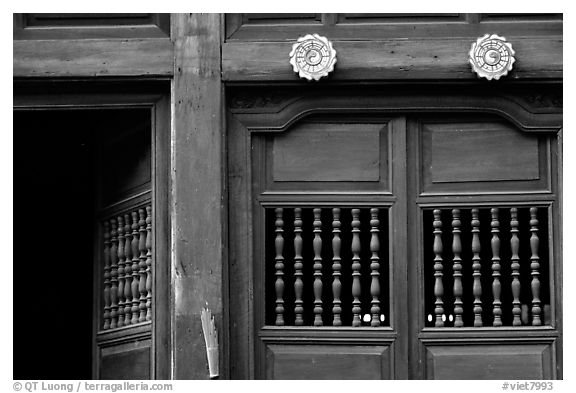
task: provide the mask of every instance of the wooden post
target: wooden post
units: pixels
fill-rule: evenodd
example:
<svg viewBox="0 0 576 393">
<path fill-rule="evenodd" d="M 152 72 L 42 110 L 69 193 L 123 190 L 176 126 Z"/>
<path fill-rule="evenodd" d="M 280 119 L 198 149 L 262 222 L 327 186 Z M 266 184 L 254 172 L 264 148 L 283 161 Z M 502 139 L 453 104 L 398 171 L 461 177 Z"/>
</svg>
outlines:
<svg viewBox="0 0 576 393">
<path fill-rule="evenodd" d="M 227 335 L 228 327 L 223 325 L 223 269 L 226 265 L 226 223 L 224 186 L 226 179 L 223 169 L 224 136 L 223 109 L 220 50 L 221 40 L 221 14 L 189 14 L 171 14 L 171 34 L 174 43 L 175 65 L 172 98 L 173 127 L 172 152 L 172 227 L 174 298 L 173 333 L 174 362 L 172 377 L 176 379 L 209 379 L 209 374 L 200 315 L 206 301 L 215 319 L 216 327 L 220 335 Z M 221 378 L 227 378 L 228 364 L 220 363 Z M 221 347 L 219 359 L 228 359 L 227 349 Z M 228 340 L 221 336 L 218 341 L 226 345 Z"/>
<path fill-rule="evenodd" d="M 294 280 L 295 302 L 294 313 L 295 311 L 295 325 L 299 326 L 303 324 L 303 305 L 302 294 L 303 290 L 302 271 L 303 267 L 302 258 L 302 249 L 303 243 L 301 235 L 303 222 L 301 218 L 302 208 L 294 208 L 294 247 L 295 251 L 294 262 Z"/>
<path fill-rule="evenodd" d="M 275 208 L 276 217 L 275 226 L 276 237 L 275 242 L 276 255 L 275 260 L 276 280 L 275 284 L 276 298 L 276 319 L 275 323 L 278 327 L 284 325 L 284 303 L 283 299 L 284 287 L 283 271 L 284 267 L 284 259 L 283 255 L 284 241 L 283 233 L 284 233 L 283 227 L 284 223 L 283 218 L 283 208 Z"/>
</svg>

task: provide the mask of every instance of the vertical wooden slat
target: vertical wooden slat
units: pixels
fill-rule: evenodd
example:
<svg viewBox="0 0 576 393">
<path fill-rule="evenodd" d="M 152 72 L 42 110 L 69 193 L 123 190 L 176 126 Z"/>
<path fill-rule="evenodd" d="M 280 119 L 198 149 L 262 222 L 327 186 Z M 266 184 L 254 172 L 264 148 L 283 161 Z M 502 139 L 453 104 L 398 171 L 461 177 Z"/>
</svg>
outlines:
<svg viewBox="0 0 576 393">
<path fill-rule="evenodd" d="M 141 208 L 138 210 L 139 218 L 139 257 L 139 295 L 140 293 L 139 302 L 139 317 L 138 322 L 145 322 L 146 318 L 146 245 L 146 221 L 145 210 Z"/>
<path fill-rule="evenodd" d="M 378 218 L 379 210 L 378 208 L 373 208 L 370 210 L 371 216 L 370 224 L 371 226 L 371 239 L 370 243 L 371 259 L 371 281 L 370 292 L 372 297 L 371 304 L 371 326 L 376 327 L 380 325 L 380 273 L 379 271 L 380 267 L 379 258 L 380 244 L 379 239 L 379 226 L 380 222 Z"/>
<path fill-rule="evenodd" d="M 117 217 L 118 227 L 118 251 L 117 249 L 118 257 L 118 319 L 117 326 L 120 327 L 124 326 L 124 308 L 125 304 L 124 293 L 125 271 L 124 267 L 125 265 L 124 247 L 125 243 L 124 230 L 124 224 L 122 215 Z"/>
<path fill-rule="evenodd" d="M 124 315 L 124 325 L 130 325 L 132 321 L 132 316 L 131 312 L 132 306 L 132 250 L 131 246 L 132 240 L 132 234 L 130 222 L 130 215 L 125 213 L 124 218 L 125 225 L 124 229 L 125 237 L 125 245 L 124 249 L 125 257 L 125 273 L 124 296 L 125 300 Z"/>
<path fill-rule="evenodd" d="M 313 286 L 315 299 L 314 300 L 314 326 L 323 326 L 322 314 L 323 310 L 322 299 L 321 300 L 323 287 L 322 280 L 322 259 L 321 254 L 322 246 L 321 231 L 322 233 L 321 211 L 320 207 L 313 209 L 314 219 L 313 223 L 314 231 L 313 247 L 314 253 L 314 282 Z"/>
<path fill-rule="evenodd" d="M 284 223 L 283 218 L 283 208 L 276 208 L 275 211 L 276 216 L 275 227 L 275 231 L 276 235 L 275 240 L 275 249 L 276 253 L 275 260 L 275 273 L 276 279 L 275 283 L 276 299 L 276 309 L 275 307 L 276 317 L 275 324 L 278 326 L 284 326 L 284 299 L 283 301 L 284 284 L 283 275 L 284 263 L 283 250 L 284 246 L 283 227 Z"/>
<path fill-rule="evenodd" d="M 462 296 L 463 292 L 462 283 L 462 261 L 460 256 L 462 249 L 460 236 L 461 232 L 460 209 L 452 209 L 452 215 L 453 241 L 452 245 L 453 257 L 453 273 L 454 281 L 453 285 L 454 301 L 454 327 L 463 327 L 463 321 L 462 316 L 463 312 L 463 307 Z"/>
<path fill-rule="evenodd" d="M 433 250 L 435 255 L 434 262 L 434 272 L 435 282 L 434 286 L 435 302 L 435 307 L 434 311 L 435 315 L 435 327 L 443 327 L 444 325 L 443 317 L 444 313 L 443 300 L 444 291 L 443 282 L 443 262 L 442 255 L 443 251 L 442 236 L 442 231 L 441 210 L 436 209 L 433 211 L 434 219 L 433 223 L 434 231 L 434 239 Z"/>
<path fill-rule="evenodd" d="M 539 271 L 540 267 L 538 251 L 539 249 L 539 245 L 538 228 L 539 222 L 537 218 L 538 208 L 532 207 L 530 210 L 530 227 L 531 235 L 530 239 L 531 253 L 531 273 L 532 279 L 531 283 L 532 297 L 532 326 L 538 326 L 542 325 L 541 318 L 540 282 L 539 277 L 540 273 Z"/>
<path fill-rule="evenodd" d="M 340 296 L 341 292 L 341 283 L 340 279 L 341 273 L 341 259 L 340 254 L 341 246 L 340 229 L 341 225 L 340 218 L 340 208 L 332 208 L 333 221 L 332 225 L 333 229 L 333 238 L 332 242 L 333 256 L 333 281 L 332 285 L 333 297 L 333 306 L 332 310 L 333 314 L 333 326 L 342 326 L 341 313 L 342 312 Z"/>
<path fill-rule="evenodd" d="M 481 252 L 480 235 L 479 209 L 472 209 L 472 219 L 471 223 L 472 227 L 472 246 L 471 246 L 473 255 L 472 259 L 473 279 L 473 286 L 474 306 L 473 310 L 474 314 L 474 326 L 479 327 L 483 326 L 482 315 L 482 304 L 481 267 L 480 250 Z"/>
<path fill-rule="evenodd" d="M 118 245 L 117 232 L 117 224 L 115 219 L 110 219 L 111 231 L 111 244 L 110 253 L 111 269 L 110 276 L 111 282 L 110 297 L 111 301 L 110 328 L 112 329 L 117 327 L 117 315 L 118 305 L 117 301 L 118 297 L 118 267 L 117 263 L 118 259 L 117 250 Z"/>
<path fill-rule="evenodd" d="M 361 249 L 360 238 L 360 223 L 359 219 L 360 209 L 352 209 L 352 241 L 351 250 L 353 255 L 352 260 L 352 276 L 353 280 L 352 285 L 352 294 L 353 298 L 352 307 L 353 318 L 352 325 L 354 327 L 359 327 L 361 324 L 361 316 L 360 318 L 361 309 L 360 294 L 361 296 L 360 271 L 361 266 L 360 261 L 360 253 Z"/>
<path fill-rule="evenodd" d="M 295 325 L 299 326 L 303 324 L 303 307 L 302 294 L 303 290 L 302 271 L 303 267 L 302 258 L 302 248 L 303 244 L 301 235 L 302 231 L 302 221 L 301 216 L 302 212 L 302 208 L 294 208 L 294 247 L 295 251 L 294 262 L 294 272 L 295 280 L 294 284 L 295 296 L 295 306 L 294 310 L 295 314 Z"/>
<path fill-rule="evenodd" d="M 139 266 L 139 249 L 138 212 L 134 210 L 131 214 L 132 218 L 132 240 L 131 244 L 132 254 L 132 265 L 131 269 L 132 273 L 132 281 L 131 285 L 132 299 L 131 314 L 132 316 L 131 323 L 134 324 L 138 323 L 139 315 Z"/>
<path fill-rule="evenodd" d="M 111 286 L 110 277 L 110 244 L 111 246 L 110 237 L 110 225 L 107 220 L 103 222 L 103 240 L 104 248 L 103 252 L 104 266 L 104 285 L 103 294 L 104 300 L 103 323 L 103 329 L 110 329 L 110 284 Z"/>
<path fill-rule="evenodd" d="M 520 277 L 519 250 L 519 239 L 518 234 L 519 230 L 518 228 L 519 224 L 517 216 L 517 208 L 511 208 L 510 211 L 511 218 L 510 225 L 511 238 L 510 242 L 511 250 L 511 272 L 512 280 L 511 287 L 513 298 L 512 307 L 513 321 L 513 326 L 519 326 L 522 324 L 521 319 L 521 304 L 520 300 L 521 284 L 519 279 Z"/>
<path fill-rule="evenodd" d="M 146 251 L 147 249 L 146 258 L 146 312 L 145 317 L 146 321 L 150 321 L 152 318 L 152 251 L 152 209 L 150 205 L 146 207 L 147 216 L 146 219 Z"/>
<path fill-rule="evenodd" d="M 501 266 L 500 265 L 500 258 L 499 254 L 500 250 L 499 225 L 500 227 L 499 218 L 499 208 L 491 208 L 491 229 L 492 237 L 491 241 L 492 257 L 492 274 L 493 280 L 492 284 L 493 300 L 493 314 L 494 318 L 493 322 L 493 326 L 502 326 L 501 316 L 502 314 L 500 296 L 501 292 L 500 273 Z"/>
</svg>

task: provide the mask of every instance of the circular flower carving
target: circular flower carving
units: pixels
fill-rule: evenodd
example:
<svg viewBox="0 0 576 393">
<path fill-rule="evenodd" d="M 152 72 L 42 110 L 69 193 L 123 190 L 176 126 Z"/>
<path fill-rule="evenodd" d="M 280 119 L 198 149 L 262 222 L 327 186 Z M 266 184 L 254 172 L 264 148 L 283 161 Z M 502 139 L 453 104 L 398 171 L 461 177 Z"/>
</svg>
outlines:
<svg viewBox="0 0 576 393">
<path fill-rule="evenodd" d="M 472 66 L 473 71 L 477 73 L 479 77 L 483 77 L 489 80 L 495 79 L 497 80 L 512 70 L 515 60 L 514 56 L 515 52 L 512 48 L 511 44 L 506 42 L 506 39 L 495 34 L 487 34 L 473 43 L 469 55 L 469 60 Z"/>
<path fill-rule="evenodd" d="M 290 53 L 290 64 L 292 64 L 294 72 L 298 73 L 300 77 L 309 80 L 319 80 L 321 77 L 326 76 L 333 70 L 336 62 L 336 51 L 333 49 L 332 44 L 328 39 L 317 34 L 309 34 L 305 36 L 298 38 L 297 42 L 294 44 Z"/>
</svg>

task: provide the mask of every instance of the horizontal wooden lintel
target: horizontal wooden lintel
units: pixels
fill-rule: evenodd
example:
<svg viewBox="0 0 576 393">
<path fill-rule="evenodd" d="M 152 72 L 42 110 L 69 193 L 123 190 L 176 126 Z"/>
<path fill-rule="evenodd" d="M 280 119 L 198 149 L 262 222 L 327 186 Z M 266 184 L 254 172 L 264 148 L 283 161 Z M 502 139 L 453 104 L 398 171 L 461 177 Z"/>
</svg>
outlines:
<svg viewBox="0 0 576 393">
<path fill-rule="evenodd" d="M 404 39 L 376 41 L 334 41 L 333 45 L 337 53 L 337 62 L 334 70 L 330 76 L 314 83 L 320 85 L 329 81 L 362 80 L 417 80 L 430 79 L 453 80 L 478 80 L 468 61 L 468 55 L 472 43 L 470 39 L 457 38 L 433 39 Z M 222 53 L 222 64 L 223 80 L 230 82 L 261 81 L 300 81 L 289 62 L 289 55 L 293 42 L 228 42 L 223 44 Z M 527 79 L 562 79 L 563 67 L 563 59 L 562 54 L 563 40 L 561 36 L 516 38 L 512 43 L 517 59 L 512 72 L 504 78 L 508 80 Z M 301 84 L 311 84 L 303 80 Z M 485 82 L 498 83 L 497 81 Z"/>
<path fill-rule="evenodd" d="M 58 77 L 71 78 L 78 77 L 83 78 L 87 77 L 134 76 L 143 77 L 172 76 L 174 66 L 173 45 L 169 38 L 160 38 L 156 39 L 88 39 L 66 40 L 19 40 L 13 41 L 13 75 L 16 79 L 20 77 L 53 78 Z"/>
</svg>

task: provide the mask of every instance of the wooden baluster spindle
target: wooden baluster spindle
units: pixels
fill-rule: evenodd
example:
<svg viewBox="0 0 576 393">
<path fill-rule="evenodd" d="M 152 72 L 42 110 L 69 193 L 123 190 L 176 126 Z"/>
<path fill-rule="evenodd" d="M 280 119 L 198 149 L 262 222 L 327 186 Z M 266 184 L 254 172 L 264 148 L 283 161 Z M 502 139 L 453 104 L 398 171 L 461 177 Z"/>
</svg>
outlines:
<svg viewBox="0 0 576 393">
<path fill-rule="evenodd" d="M 444 322 L 442 318 L 444 314 L 443 299 L 444 292 L 443 281 L 443 261 L 442 256 L 443 252 L 442 235 L 442 231 L 441 210 L 436 209 L 433 211 L 434 219 L 433 223 L 434 231 L 434 237 L 433 250 L 435 255 L 434 262 L 434 272 L 435 282 L 434 287 L 435 303 L 435 307 L 434 311 L 435 315 L 435 327 L 444 327 Z"/>
<path fill-rule="evenodd" d="M 146 209 L 147 214 L 146 221 L 146 247 L 147 251 L 146 256 L 146 310 L 145 319 L 150 322 L 152 318 L 152 210 L 151 206 L 147 206 Z"/>
<path fill-rule="evenodd" d="M 340 296 L 341 292 L 341 283 L 340 279 L 341 273 L 341 259 L 340 254 L 341 246 L 340 229 L 341 225 L 340 218 L 340 208 L 332 208 L 333 220 L 333 224 L 332 222 L 333 232 L 332 246 L 333 252 L 333 263 L 332 267 L 333 271 L 333 281 L 332 285 L 333 297 L 333 306 L 332 310 L 333 314 L 333 326 L 342 326 L 341 313 L 342 312 Z"/>
<path fill-rule="evenodd" d="M 117 327 L 118 296 L 118 267 L 117 263 L 118 259 L 117 251 L 118 247 L 117 228 L 117 223 L 115 219 L 110 219 L 111 231 L 111 235 L 110 260 L 111 264 L 110 277 L 111 284 L 110 295 L 111 303 L 110 324 L 110 328 L 112 329 Z"/>
<path fill-rule="evenodd" d="M 146 318 L 146 250 L 147 252 L 146 243 L 146 218 L 144 209 L 138 209 L 139 219 L 138 226 L 139 224 L 139 291 L 140 295 L 139 300 L 139 317 L 138 322 L 145 322 Z"/>
<path fill-rule="evenodd" d="M 124 317 L 124 325 L 130 325 L 132 321 L 131 308 L 132 310 L 132 250 L 131 246 L 132 240 L 132 235 L 130 221 L 130 217 L 129 213 L 124 215 L 125 227 L 124 231 L 125 235 L 125 249 L 124 247 L 125 255 L 125 273 L 124 296 L 125 300 Z"/>
<path fill-rule="evenodd" d="M 519 279 L 520 275 L 519 252 L 519 239 L 518 235 L 519 231 L 518 227 L 519 225 L 517 214 L 518 213 L 517 208 L 511 208 L 510 211 L 511 218 L 510 225 L 511 238 L 510 242 L 511 250 L 511 271 L 512 281 L 511 286 L 513 298 L 513 307 L 512 311 L 513 317 L 513 326 L 522 326 L 521 317 L 521 304 L 520 300 L 521 284 Z"/>
<path fill-rule="evenodd" d="M 103 237 L 104 249 L 103 253 L 104 265 L 104 301 L 103 324 L 103 329 L 105 330 L 110 328 L 110 308 L 111 304 L 110 297 L 110 288 L 111 284 L 110 279 L 110 248 L 111 244 L 110 239 L 110 225 L 108 221 L 103 221 Z"/>
<path fill-rule="evenodd" d="M 472 259 L 473 279 L 473 284 L 474 306 L 473 310 L 474 314 L 474 327 L 479 327 L 483 326 L 482 315 L 482 304 L 481 267 L 480 250 L 481 252 L 480 235 L 479 209 L 472 209 L 472 219 L 471 223 L 472 227 L 472 251 L 473 255 Z"/>
<path fill-rule="evenodd" d="M 283 227 L 284 223 L 283 218 L 283 208 L 276 208 L 275 211 L 276 216 L 275 227 L 276 238 L 275 239 L 275 248 L 276 252 L 275 263 L 275 273 L 276 279 L 275 283 L 276 299 L 276 309 L 275 307 L 276 317 L 275 324 L 278 326 L 284 326 L 284 299 L 283 301 L 284 284 L 283 275 L 284 263 L 283 250 L 284 246 Z"/>
<path fill-rule="evenodd" d="M 117 219 L 118 223 L 118 300 L 118 322 L 117 326 L 120 327 L 124 326 L 124 317 L 125 301 L 124 294 L 125 272 L 125 261 L 124 246 L 125 248 L 124 226 L 123 217 L 119 215 Z"/>
<path fill-rule="evenodd" d="M 380 294 L 380 275 L 379 268 L 380 270 L 379 255 L 380 248 L 379 235 L 379 226 L 380 222 L 378 218 L 379 212 L 379 208 L 374 208 L 370 209 L 371 217 L 370 223 L 371 227 L 371 239 L 370 243 L 371 259 L 371 281 L 370 292 L 372 297 L 371 306 L 371 326 L 374 327 L 380 326 L 380 302 L 379 298 Z"/>
<path fill-rule="evenodd" d="M 359 327 L 361 324 L 361 309 L 360 294 L 361 296 L 360 271 L 361 267 L 360 260 L 360 253 L 361 249 L 360 238 L 360 223 L 359 219 L 360 211 L 359 209 L 352 209 L 352 236 L 353 234 L 351 249 L 353 255 L 352 260 L 352 276 L 353 280 L 352 287 L 353 305 L 352 310 L 353 316 L 352 327 Z"/>
<path fill-rule="evenodd" d="M 322 314 L 323 310 L 322 299 L 321 299 L 323 287 L 322 278 L 322 259 L 321 254 L 322 246 L 321 231 L 322 233 L 321 210 L 320 208 L 313 209 L 314 219 L 313 223 L 314 231 L 313 229 L 314 237 L 313 241 L 314 259 L 314 263 L 313 267 L 314 271 L 314 282 L 313 287 L 315 299 L 314 302 L 314 326 L 323 326 Z"/>
<path fill-rule="evenodd" d="M 492 285 L 493 299 L 493 313 L 494 317 L 493 326 L 502 326 L 501 316 L 502 314 L 501 303 L 500 299 L 501 289 L 500 277 L 501 275 L 500 271 L 501 267 L 499 254 L 500 250 L 499 225 L 500 225 L 498 217 L 499 215 L 499 208 L 491 208 L 491 229 L 492 237 L 491 241 L 492 255 L 492 273 L 493 281 Z"/>
<path fill-rule="evenodd" d="M 532 298 L 533 296 L 532 305 L 532 326 L 538 326 L 542 325 L 541 316 L 540 284 L 539 276 L 540 272 L 539 271 L 540 267 L 538 251 L 539 251 L 539 245 L 538 228 L 539 222 L 537 218 L 538 208 L 532 207 L 530 210 L 530 229 L 531 235 L 530 239 L 531 253 L 531 273 L 532 279 L 531 284 Z"/>
<path fill-rule="evenodd" d="M 295 314 L 295 325 L 299 326 L 303 325 L 303 299 L 302 301 L 303 283 L 302 278 L 303 274 L 302 251 L 303 243 L 301 235 L 303 222 L 301 216 L 302 212 L 302 208 L 294 208 L 294 248 L 295 252 L 294 261 L 294 274 L 295 280 L 294 284 L 295 296 L 295 306 L 294 310 Z"/>
<path fill-rule="evenodd" d="M 460 209 L 452 209 L 452 215 L 453 241 L 452 245 L 453 257 L 453 275 L 454 279 L 453 288 L 454 298 L 455 296 L 454 305 L 454 327 L 463 327 L 463 320 L 462 316 L 463 312 L 463 306 L 462 297 L 463 293 L 462 282 L 462 262 L 460 254 L 462 250 L 461 239 L 461 232 Z"/>
<path fill-rule="evenodd" d="M 134 324 L 138 323 L 139 317 L 139 305 L 140 301 L 139 282 L 139 236 L 138 213 L 134 210 L 131 214 L 132 218 L 132 241 L 131 245 L 132 253 L 132 265 L 131 269 L 132 273 L 132 282 L 131 286 L 132 298 L 131 314 L 132 316 L 131 323 Z"/>
</svg>

